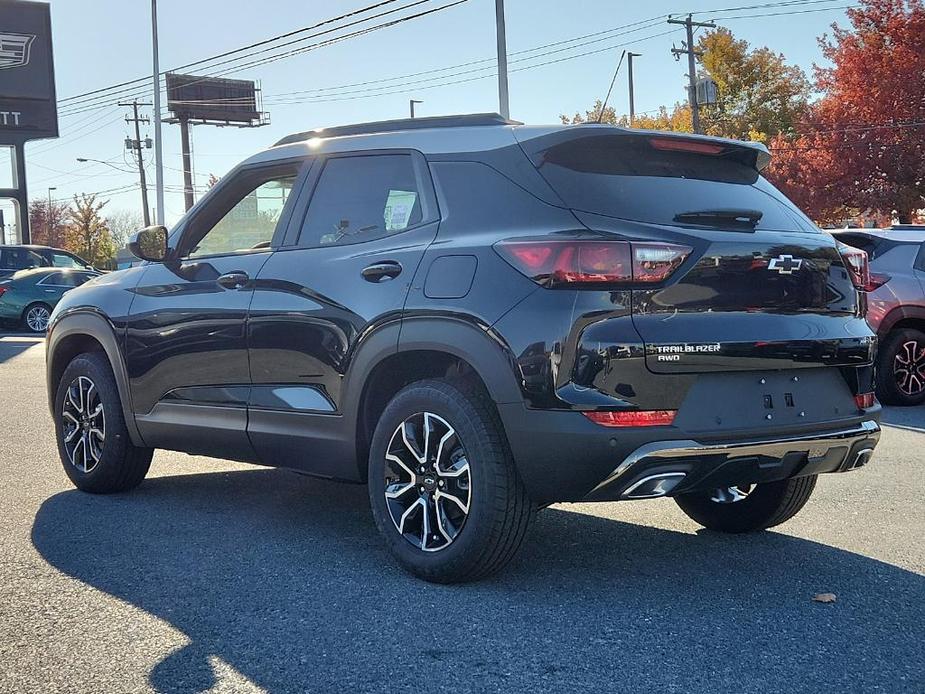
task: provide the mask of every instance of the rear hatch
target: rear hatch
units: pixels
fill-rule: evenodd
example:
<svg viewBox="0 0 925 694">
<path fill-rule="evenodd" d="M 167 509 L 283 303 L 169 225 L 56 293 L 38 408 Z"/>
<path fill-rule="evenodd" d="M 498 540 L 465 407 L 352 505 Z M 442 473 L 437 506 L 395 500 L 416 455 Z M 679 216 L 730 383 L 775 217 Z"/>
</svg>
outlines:
<svg viewBox="0 0 925 694">
<path fill-rule="evenodd" d="M 759 173 L 770 157 L 762 146 L 726 140 L 594 126 L 573 128 L 521 142 L 537 169 L 564 202 L 588 228 L 617 238 L 682 249 L 684 260 L 667 279 L 650 286 L 636 282 L 631 293 L 633 322 L 646 347 L 646 366 L 655 373 L 694 373 L 869 364 L 874 343 L 851 271 L 832 236 L 821 231 Z"/>
</svg>

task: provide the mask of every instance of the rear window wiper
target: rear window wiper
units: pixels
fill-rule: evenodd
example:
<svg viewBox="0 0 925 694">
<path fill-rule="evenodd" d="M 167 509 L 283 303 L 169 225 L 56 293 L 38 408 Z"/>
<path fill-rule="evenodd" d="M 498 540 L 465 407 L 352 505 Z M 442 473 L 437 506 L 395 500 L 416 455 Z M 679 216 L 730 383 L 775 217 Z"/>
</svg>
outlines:
<svg viewBox="0 0 925 694">
<path fill-rule="evenodd" d="M 674 215 L 674 221 L 684 223 L 700 225 L 726 224 L 724 225 L 745 226 L 754 229 L 763 216 L 763 212 L 752 209 L 708 209 L 683 212 Z"/>
</svg>

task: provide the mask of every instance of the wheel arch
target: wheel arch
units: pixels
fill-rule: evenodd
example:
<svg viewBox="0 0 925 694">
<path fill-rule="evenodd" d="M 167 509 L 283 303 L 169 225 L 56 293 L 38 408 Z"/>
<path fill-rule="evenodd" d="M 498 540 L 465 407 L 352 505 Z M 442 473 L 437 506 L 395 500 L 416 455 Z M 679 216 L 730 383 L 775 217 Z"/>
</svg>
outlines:
<svg viewBox="0 0 925 694">
<path fill-rule="evenodd" d="M 925 307 L 915 306 L 907 306 L 903 305 L 893 309 L 884 317 L 879 326 L 878 331 L 878 335 L 881 340 L 885 339 L 888 334 L 894 330 L 906 328 L 912 328 L 925 332 Z"/>
<path fill-rule="evenodd" d="M 359 480 L 365 480 L 368 463 L 368 449 L 379 414 L 391 398 L 408 383 L 429 378 L 452 378 L 484 391 L 495 405 L 523 401 L 518 379 L 516 363 L 503 341 L 483 327 L 465 319 L 443 317 L 405 319 L 400 327 L 386 328 L 366 341 L 358 351 L 348 375 L 345 393 L 346 413 L 353 424 Z"/>
<path fill-rule="evenodd" d="M 46 340 L 46 381 L 50 411 L 54 414 L 54 404 L 59 382 L 68 364 L 79 354 L 90 352 L 100 352 L 106 355 L 113 373 L 119 394 L 126 426 L 132 443 L 137 446 L 144 446 L 144 442 L 137 428 L 131 405 L 131 396 L 126 369 L 114 328 L 107 318 L 94 312 L 80 311 L 59 316 L 50 328 Z"/>
</svg>

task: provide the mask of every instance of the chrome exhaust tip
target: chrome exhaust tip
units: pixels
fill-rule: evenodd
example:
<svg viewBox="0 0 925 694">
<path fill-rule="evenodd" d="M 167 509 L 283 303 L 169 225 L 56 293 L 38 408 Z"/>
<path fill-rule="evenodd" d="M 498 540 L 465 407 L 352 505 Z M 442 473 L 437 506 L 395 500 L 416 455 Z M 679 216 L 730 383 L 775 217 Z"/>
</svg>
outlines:
<svg viewBox="0 0 925 694">
<path fill-rule="evenodd" d="M 847 470 L 854 470 L 863 466 L 869 462 L 874 451 L 874 448 L 866 448 L 857 452 L 851 463 L 847 468 Z"/>
<path fill-rule="evenodd" d="M 621 499 L 644 499 L 661 497 L 669 494 L 688 474 L 684 472 L 666 472 L 647 476 L 636 482 L 621 493 Z"/>
</svg>

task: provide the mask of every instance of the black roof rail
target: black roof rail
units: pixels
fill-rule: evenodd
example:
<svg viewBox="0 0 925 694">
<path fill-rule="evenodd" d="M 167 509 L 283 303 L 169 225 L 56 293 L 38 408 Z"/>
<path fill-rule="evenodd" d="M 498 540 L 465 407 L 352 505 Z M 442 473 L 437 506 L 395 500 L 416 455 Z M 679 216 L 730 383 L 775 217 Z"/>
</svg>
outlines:
<svg viewBox="0 0 925 694">
<path fill-rule="evenodd" d="M 496 113 L 480 113 L 444 116 L 399 119 L 322 128 L 293 134 L 283 138 L 272 146 L 279 146 L 301 142 L 313 138 L 322 138 L 434 128 L 442 128 L 484 126 L 520 125 L 524 123 L 507 119 Z"/>
</svg>

